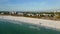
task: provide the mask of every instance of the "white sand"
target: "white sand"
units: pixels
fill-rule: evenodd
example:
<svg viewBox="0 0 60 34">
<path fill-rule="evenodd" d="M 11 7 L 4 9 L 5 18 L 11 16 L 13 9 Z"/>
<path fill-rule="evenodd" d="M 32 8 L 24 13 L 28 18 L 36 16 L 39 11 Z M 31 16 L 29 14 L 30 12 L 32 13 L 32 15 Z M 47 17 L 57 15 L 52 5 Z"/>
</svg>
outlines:
<svg viewBox="0 0 60 34">
<path fill-rule="evenodd" d="M 25 17 L 21 17 L 9 16 L 0 16 L 0 18 L 6 19 L 19 21 L 28 23 L 33 24 L 39 25 L 52 28 L 60 29 L 60 21 L 56 21 L 50 20 L 41 19 L 31 18 Z"/>
</svg>

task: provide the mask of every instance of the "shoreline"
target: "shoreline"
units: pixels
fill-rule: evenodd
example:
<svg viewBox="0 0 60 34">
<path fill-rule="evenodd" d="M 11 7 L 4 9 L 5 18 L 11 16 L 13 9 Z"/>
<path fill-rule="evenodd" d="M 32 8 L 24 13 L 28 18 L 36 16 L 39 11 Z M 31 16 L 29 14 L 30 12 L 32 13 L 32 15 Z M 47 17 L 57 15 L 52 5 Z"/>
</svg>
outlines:
<svg viewBox="0 0 60 34">
<path fill-rule="evenodd" d="M 0 18 L 4 19 L 13 20 L 19 21 L 31 24 L 41 25 L 42 26 L 51 28 L 60 29 L 60 21 L 49 20 L 41 19 L 31 18 L 27 17 L 23 17 L 11 16 L 0 16 Z"/>
</svg>

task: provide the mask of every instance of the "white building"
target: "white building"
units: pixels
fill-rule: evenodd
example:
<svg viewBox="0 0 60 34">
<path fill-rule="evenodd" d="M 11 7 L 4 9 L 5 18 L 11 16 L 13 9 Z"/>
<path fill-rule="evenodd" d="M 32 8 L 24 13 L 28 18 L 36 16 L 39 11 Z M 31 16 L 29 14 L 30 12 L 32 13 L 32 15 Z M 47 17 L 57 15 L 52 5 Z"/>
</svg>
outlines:
<svg viewBox="0 0 60 34">
<path fill-rule="evenodd" d="M 17 13 L 17 15 L 25 15 L 22 13 Z"/>
<path fill-rule="evenodd" d="M 3 12 L 0 14 L 5 14 Z"/>
<path fill-rule="evenodd" d="M 16 12 L 11 12 L 11 14 L 16 14 Z"/>
<path fill-rule="evenodd" d="M 36 16 L 41 16 L 41 14 L 36 14 Z"/>
<path fill-rule="evenodd" d="M 26 14 L 29 16 L 34 16 L 34 14 Z"/>
</svg>

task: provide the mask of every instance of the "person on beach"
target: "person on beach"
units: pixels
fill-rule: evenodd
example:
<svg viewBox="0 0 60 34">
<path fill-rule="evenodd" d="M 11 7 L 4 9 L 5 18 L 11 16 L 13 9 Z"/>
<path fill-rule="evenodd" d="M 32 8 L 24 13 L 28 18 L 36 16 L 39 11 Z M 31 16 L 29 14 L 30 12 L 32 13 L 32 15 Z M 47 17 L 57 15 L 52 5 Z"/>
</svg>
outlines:
<svg viewBox="0 0 60 34">
<path fill-rule="evenodd" d="M 41 22 L 40 25 L 42 24 Z"/>
</svg>

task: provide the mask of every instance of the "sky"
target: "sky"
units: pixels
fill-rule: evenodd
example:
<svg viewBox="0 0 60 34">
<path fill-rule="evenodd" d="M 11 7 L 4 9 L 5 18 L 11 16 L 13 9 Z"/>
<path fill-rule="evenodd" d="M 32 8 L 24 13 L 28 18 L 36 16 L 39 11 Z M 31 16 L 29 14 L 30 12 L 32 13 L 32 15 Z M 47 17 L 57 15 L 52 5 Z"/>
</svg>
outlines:
<svg viewBox="0 0 60 34">
<path fill-rule="evenodd" d="M 36 11 L 45 10 L 56 9 L 60 9 L 60 0 L 0 0 L 0 10 L 5 11 L 3 10 L 8 11 Z"/>
</svg>

